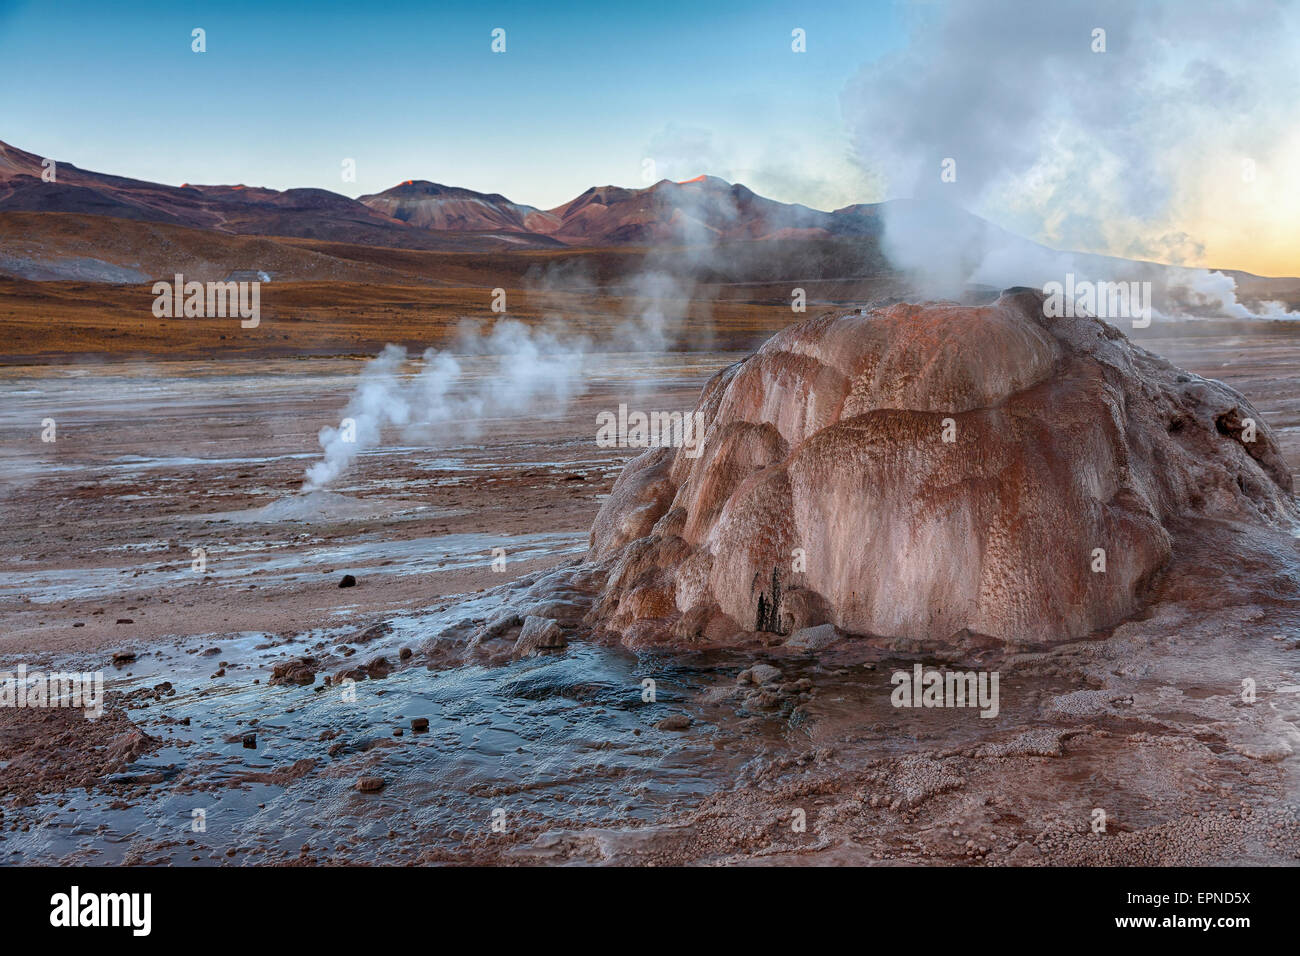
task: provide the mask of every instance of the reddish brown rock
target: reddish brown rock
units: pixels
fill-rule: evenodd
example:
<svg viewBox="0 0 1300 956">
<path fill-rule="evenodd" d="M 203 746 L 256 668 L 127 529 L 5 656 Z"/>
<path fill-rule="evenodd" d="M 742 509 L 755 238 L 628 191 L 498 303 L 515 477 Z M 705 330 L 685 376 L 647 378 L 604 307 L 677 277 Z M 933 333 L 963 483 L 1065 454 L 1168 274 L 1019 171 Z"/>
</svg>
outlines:
<svg viewBox="0 0 1300 956">
<path fill-rule="evenodd" d="M 707 383 L 699 404 L 707 429 L 702 453 L 654 448 L 629 463 L 593 525 L 588 560 L 606 576 L 589 622 L 631 644 L 737 640 L 831 623 L 844 632 L 943 642 L 964 630 L 1010 643 L 1060 640 L 1085 634 L 1134 614 L 1171 554 L 1171 525 L 1186 518 L 1271 524 L 1295 517 L 1289 474 L 1270 429 L 1245 398 L 1224 384 L 1182 371 L 1093 318 L 1045 318 L 1039 292 L 1013 289 L 989 307 L 899 304 L 865 314 L 825 315 L 790 327 Z"/>
<path fill-rule="evenodd" d="M 272 685 L 286 684 L 307 685 L 314 682 L 318 662 L 314 657 L 305 656 L 274 665 L 272 671 L 272 675 L 268 683 Z"/>
</svg>

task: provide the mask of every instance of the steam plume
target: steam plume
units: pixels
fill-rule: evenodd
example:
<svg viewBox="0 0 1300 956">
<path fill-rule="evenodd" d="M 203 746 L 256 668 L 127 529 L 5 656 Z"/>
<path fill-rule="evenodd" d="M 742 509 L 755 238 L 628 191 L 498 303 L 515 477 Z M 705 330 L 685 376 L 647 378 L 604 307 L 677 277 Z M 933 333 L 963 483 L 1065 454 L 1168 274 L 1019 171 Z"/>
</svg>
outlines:
<svg viewBox="0 0 1300 956">
<path fill-rule="evenodd" d="M 1300 57 L 1300 7 L 1253 0 L 1206 4 L 1081 0 L 1038 4 L 1009 0 L 964 0 L 916 7 L 911 39 L 904 49 L 864 67 L 843 91 L 842 105 L 859 163 L 886 182 L 890 194 L 924 201 L 886 206 L 884 248 L 895 264 L 918 275 L 928 293 L 946 295 L 964 282 L 1039 285 L 1042 273 L 1059 280 L 1066 270 L 1098 281 L 1149 276 L 1116 274 L 1122 265 L 1101 255 L 1068 255 L 1015 239 L 1014 232 L 1047 245 L 1176 264 L 1203 262 L 1208 248 L 1196 232 L 1212 229 L 1224 243 L 1286 242 L 1287 219 L 1277 208 L 1293 196 L 1289 174 L 1299 142 L 1289 133 L 1300 84 L 1294 71 L 1278 69 Z M 1276 303 L 1242 304 L 1231 276 L 1189 268 L 1153 278 L 1156 303 L 1162 314 L 1293 317 Z M 1012 231 L 934 210 L 940 202 L 971 211 Z M 955 179 L 940 176 L 946 159 L 955 160 Z"/>
<path fill-rule="evenodd" d="M 589 343 L 583 337 L 560 338 L 550 331 L 531 329 L 516 320 L 501 319 L 485 336 L 470 326 L 463 326 L 456 352 L 427 349 L 421 357 L 422 366 L 414 376 L 403 376 L 406 349 L 390 344 L 362 370 L 360 380 L 343 413 L 341 426 L 323 428 L 318 436 L 325 456 L 307 470 L 303 491 L 319 490 L 337 479 L 361 453 L 380 444 L 385 428 L 396 428 L 407 440 L 420 440 L 434 445 L 473 436 L 486 417 L 517 414 L 534 408 L 541 399 L 557 402 L 562 406 L 585 387 L 581 373 Z"/>
</svg>

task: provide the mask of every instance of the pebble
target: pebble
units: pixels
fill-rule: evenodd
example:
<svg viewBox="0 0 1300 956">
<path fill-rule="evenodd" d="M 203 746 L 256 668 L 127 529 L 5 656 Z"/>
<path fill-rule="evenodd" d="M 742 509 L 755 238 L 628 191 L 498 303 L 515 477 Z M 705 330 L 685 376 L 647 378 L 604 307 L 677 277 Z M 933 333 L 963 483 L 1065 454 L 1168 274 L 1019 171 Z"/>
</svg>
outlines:
<svg viewBox="0 0 1300 956">
<path fill-rule="evenodd" d="M 685 715 L 679 714 L 674 714 L 666 717 L 655 724 L 656 729 L 667 731 L 683 731 L 689 728 L 692 723 L 691 719 Z"/>
</svg>

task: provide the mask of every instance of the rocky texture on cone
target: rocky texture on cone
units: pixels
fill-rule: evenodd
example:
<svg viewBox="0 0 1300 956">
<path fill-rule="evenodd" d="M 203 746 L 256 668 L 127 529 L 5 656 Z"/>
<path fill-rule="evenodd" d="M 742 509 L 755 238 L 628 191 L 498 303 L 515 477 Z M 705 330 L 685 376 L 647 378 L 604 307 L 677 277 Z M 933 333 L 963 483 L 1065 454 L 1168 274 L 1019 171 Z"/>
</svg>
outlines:
<svg viewBox="0 0 1300 956">
<path fill-rule="evenodd" d="M 1010 289 L 991 305 L 897 304 L 870 312 L 817 317 L 780 331 L 751 356 L 712 377 L 698 403 L 707 425 L 702 449 L 653 448 L 628 464 L 593 524 L 587 561 L 604 579 L 587 623 L 632 645 L 669 642 L 727 643 L 758 631 L 784 635 L 826 623 L 846 632 L 942 642 L 963 631 L 1017 644 L 1068 639 L 1114 624 L 1137 611 L 1170 555 L 1175 533 L 1189 518 L 1273 525 L 1296 517 L 1290 476 L 1271 431 L 1246 398 L 1222 383 L 1180 370 L 1096 318 L 1046 318 L 1040 292 Z"/>
</svg>

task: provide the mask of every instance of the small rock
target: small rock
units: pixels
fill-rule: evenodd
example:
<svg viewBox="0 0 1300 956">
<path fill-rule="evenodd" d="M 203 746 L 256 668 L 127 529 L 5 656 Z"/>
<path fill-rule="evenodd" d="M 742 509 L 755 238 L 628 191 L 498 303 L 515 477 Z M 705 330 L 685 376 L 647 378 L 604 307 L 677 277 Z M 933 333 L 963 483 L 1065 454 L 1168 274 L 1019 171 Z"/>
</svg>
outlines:
<svg viewBox="0 0 1300 956">
<path fill-rule="evenodd" d="M 338 587 L 341 588 L 348 588 L 356 586 L 356 580 L 354 576 L 350 574 L 345 574 L 340 581 Z"/>
<path fill-rule="evenodd" d="M 372 679 L 379 679 L 387 676 L 391 669 L 391 665 L 384 656 L 380 655 L 371 659 L 364 664 L 362 668 L 367 676 Z"/>
<path fill-rule="evenodd" d="M 356 635 L 352 640 L 357 643 L 365 643 L 375 639 L 383 637 L 392 632 L 393 626 L 388 622 L 381 622 L 367 628 Z M 349 574 L 344 580 L 348 580 L 353 577 Z M 340 584 L 340 587 L 349 586 L 345 584 Z"/>
<path fill-rule="evenodd" d="M 305 685 L 313 683 L 315 678 L 317 663 L 316 658 L 305 656 L 274 665 L 271 678 L 268 683 L 272 685 L 283 684 L 290 684 Z"/>
<path fill-rule="evenodd" d="M 410 725 L 411 729 L 415 732 L 427 732 L 429 725 L 429 720 L 425 717 L 411 718 Z"/>
<path fill-rule="evenodd" d="M 124 651 L 115 652 L 112 656 L 112 661 L 114 665 L 119 666 L 132 662 L 136 659 L 136 653 L 132 651 Z"/>
<path fill-rule="evenodd" d="M 750 670 L 751 682 L 755 684 L 765 684 L 773 681 L 779 678 L 781 674 L 780 670 L 773 666 L 765 664 L 756 664 Z"/>
<path fill-rule="evenodd" d="M 242 741 L 243 747 L 247 749 L 256 749 L 257 743 L 256 733 L 250 733 L 243 736 Z"/>
<path fill-rule="evenodd" d="M 367 776 L 359 778 L 356 784 L 356 789 L 364 793 L 370 793 L 377 792 L 383 789 L 387 782 L 383 778 L 375 776 Z"/>
<path fill-rule="evenodd" d="M 556 620 L 529 615 L 525 619 L 519 636 L 514 647 L 514 653 L 518 656 L 528 656 L 544 650 L 556 650 L 565 648 L 568 644 Z"/>
<path fill-rule="evenodd" d="M 693 721 L 685 715 L 679 714 L 674 714 L 666 717 L 655 724 L 656 729 L 667 731 L 683 731 L 689 728 Z"/>
<path fill-rule="evenodd" d="M 840 640 L 840 636 L 833 624 L 828 624 L 796 630 L 785 642 L 786 646 L 809 650 L 817 650 L 823 648 Z"/>
</svg>

